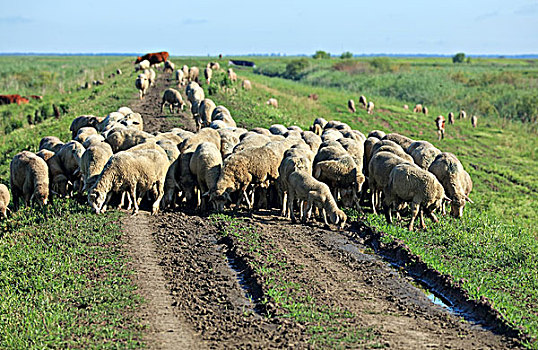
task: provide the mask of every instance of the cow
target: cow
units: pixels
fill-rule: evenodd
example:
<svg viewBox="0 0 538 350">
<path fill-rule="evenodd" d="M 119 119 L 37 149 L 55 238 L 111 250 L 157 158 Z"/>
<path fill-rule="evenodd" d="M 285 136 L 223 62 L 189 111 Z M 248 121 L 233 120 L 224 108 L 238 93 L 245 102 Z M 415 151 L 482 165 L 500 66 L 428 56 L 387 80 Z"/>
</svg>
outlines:
<svg viewBox="0 0 538 350">
<path fill-rule="evenodd" d="M 134 63 L 136 64 L 141 62 L 144 60 L 148 60 L 150 63 L 150 65 L 154 65 L 167 61 L 169 57 L 169 53 L 165 51 L 161 52 L 155 53 L 149 53 L 141 57 L 139 56 Z"/>
<path fill-rule="evenodd" d="M 17 94 L 12 94 L 14 95 L 0 95 L 0 105 L 5 105 L 15 103 L 19 104 L 17 105 L 25 104 L 29 103 L 29 99 L 25 97 L 23 97 Z"/>
</svg>

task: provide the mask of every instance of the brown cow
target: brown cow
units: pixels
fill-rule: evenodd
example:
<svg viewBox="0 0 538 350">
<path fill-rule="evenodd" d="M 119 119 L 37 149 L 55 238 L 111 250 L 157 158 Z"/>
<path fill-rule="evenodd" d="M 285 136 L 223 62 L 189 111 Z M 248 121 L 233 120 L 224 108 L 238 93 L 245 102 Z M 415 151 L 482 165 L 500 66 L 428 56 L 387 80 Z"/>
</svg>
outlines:
<svg viewBox="0 0 538 350">
<path fill-rule="evenodd" d="M 0 95 L 0 105 L 5 105 L 9 104 L 16 103 L 19 105 L 21 104 L 25 104 L 29 103 L 29 99 L 28 99 L 17 94 L 12 94 L 14 95 Z"/>
<path fill-rule="evenodd" d="M 169 53 L 165 51 L 161 52 L 155 53 L 149 53 L 141 57 L 137 57 L 136 61 L 134 63 L 136 64 L 141 62 L 144 60 L 148 60 L 150 63 L 150 65 L 155 65 L 159 63 L 167 61 L 169 57 Z"/>
</svg>

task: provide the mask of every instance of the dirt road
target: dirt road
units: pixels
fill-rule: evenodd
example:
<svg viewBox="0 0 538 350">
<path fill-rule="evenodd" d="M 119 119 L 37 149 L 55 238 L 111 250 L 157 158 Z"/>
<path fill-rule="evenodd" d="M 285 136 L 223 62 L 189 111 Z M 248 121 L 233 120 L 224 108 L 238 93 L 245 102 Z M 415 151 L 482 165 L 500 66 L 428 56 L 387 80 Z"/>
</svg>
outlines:
<svg viewBox="0 0 538 350">
<path fill-rule="evenodd" d="M 139 292 L 147 301 L 140 315 L 148 326 L 145 340 L 150 348 L 158 349 L 255 348 L 313 348 L 334 344 L 356 348 L 371 347 L 406 349 L 502 349 L 515 347 L 510 339 L 466 322 L 434 303 L 405 276 L 401 274 L 352 235 L 348 227 L 343 231 L 329 230 L 320 225 L 295 225 L 269 211 L 260 211 L 250 216 L 239 213 L 227 213 L 238 218 L 235 229 L 254 232 L 260 243 L 259 250 L 250 251 L 240 236 L 222 234 L 227 224 L 184 209 L 152 216 L 145 213 L 125 218 L 126 248 L 133 260 Z M 249 266 L 260 266 L 270 261 L 275 269 L 284 271 L 286 281 L 298 295 L 294 295 L 295 300 L 315 301 L 317 310 L 338 310 L 334 316 L 339 322 L 324 322 L 334 327 L 323 330 L 344 341 L 328 343 L 316 331 L 316 322 L 305 318 L 289 317 L 289 308 L 276 302 L 270 272 L 266 275 L 254 272 Z M 171 84 L 161 72 L 144 101 L 134 101 L 130 107 L 144 117 L 146 132 L 166 131 L 177 125 L 192 130 L 193 124 L 188 111 L 173 118 L 163 117 L 159 110 L 160 93 Z M 270 303 L 261 303 L 266 298 Z"/>
</svg>

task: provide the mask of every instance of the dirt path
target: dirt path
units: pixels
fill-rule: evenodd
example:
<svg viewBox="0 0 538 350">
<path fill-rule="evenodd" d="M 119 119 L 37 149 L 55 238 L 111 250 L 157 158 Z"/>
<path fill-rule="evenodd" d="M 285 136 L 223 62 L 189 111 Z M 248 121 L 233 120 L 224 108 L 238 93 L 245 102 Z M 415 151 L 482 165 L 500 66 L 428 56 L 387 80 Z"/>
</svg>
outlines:
<svg viewBox="0 0 538 350">
<path fill-rule="evenodd" d="M 178 349 L 207 348 L 313 348 L 311 329 L 314 325 L 307 321 L 298 322 L 284 316 L 286 311 L 273 305 L 269 313 L 260 313 L 255 302 L 245 294 L 238 270 L 244 271 L 247 267 L 236 262 L 260 263 L 268 256 L 255 255 L 242 247 L 242 241 L 232 237 L 223 240 L 216 223 L 209 219 L 190 212 L 174 211 L 152 217 L 145 213 L 124 219 L 124 227 L 140 293 L 147 301 L 141 315 L 143 322 L 148 325 L 147 343 L 150 348 L 174 348 Z M 243 219 L 242 224 L 256 229 L 267 248 L 276 251 L 276 261 L 287 261 L 286 281 L 303 286 L 309 296 L 318 303 L 339 310 L 346 310 L 350 315 L 341 326 L 343 333 L 355 334 L 355 330 L 368 330 L 369 338 L 358 346 L 404 349 L 447 348 L 456 349 L 502 349 L 515 347 L 510 340 L 486 330 L 469 324 L 433 303 L 405 277 L 399 274 L 377 255 L 367 253 L 368 249 L 355 241 L 351 241 L 346 233 L 327 230 L 316 224 L 310 226 L 294 225 L 270 212 L 262 212 Z M 131 108 L 144 116 L 146 132 L 165 131 L 178 126 L 193 130 L 192 119 L 187 112 L 171 118 L 162 117 L 158 108 L 162 91 L 171 84 L 161 72 L 156 83 L 144 100 L 132 102 Z M 270 293 L 264 277 L 254 274 L 249 277 L 263 297 Z"/>
</svg>

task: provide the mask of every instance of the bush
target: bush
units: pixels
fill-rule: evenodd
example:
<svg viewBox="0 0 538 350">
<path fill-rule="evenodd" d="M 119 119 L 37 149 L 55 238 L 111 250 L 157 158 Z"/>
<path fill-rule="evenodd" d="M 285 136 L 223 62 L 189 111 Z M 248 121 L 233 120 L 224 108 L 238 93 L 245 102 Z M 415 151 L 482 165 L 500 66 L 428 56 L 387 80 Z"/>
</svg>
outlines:
<svg viewBox="0 0 538 350">
<path fill-rule="evenodd" d="M 285 78 L 296 80 L 299 80 L 302 76 L 303 71 L 309 66 L 309 62 L 306 58 L 302 58 L 297 60 L 292 61 L 286 65 L 286 69 L 284 75 Z"/>
<path fill-rule="evenodd" d="M 454 63 L 463 63 L 465 59 L 465 54 L 463 53 L 458 53 L 452 57 L 453 64 Z"/>
<path fill-rule="evenodd" d="M 349 59 L 353 57 L 353 54 L 352 53 L 348 51 L 349 52 L 345 52 L 341 54 L 340 58 L 343 59 Z"/>
<path fill-rule="evenodd" d="M 384 73 L 392 71 L 391 70 L 391 65 L 390 61 L 388 57 L 377 57 L 370 61 L 370 65 L 377 69 L 379 71 Z"/>
<path fill-rule="evenodd" d="M 330 53 L 320 50 L 318 50 L 313 56 L 314 59 L 329 59 L 330 57 Z"/>
</svg>

